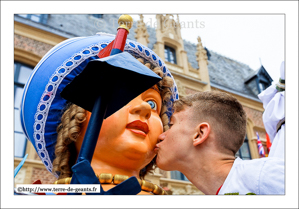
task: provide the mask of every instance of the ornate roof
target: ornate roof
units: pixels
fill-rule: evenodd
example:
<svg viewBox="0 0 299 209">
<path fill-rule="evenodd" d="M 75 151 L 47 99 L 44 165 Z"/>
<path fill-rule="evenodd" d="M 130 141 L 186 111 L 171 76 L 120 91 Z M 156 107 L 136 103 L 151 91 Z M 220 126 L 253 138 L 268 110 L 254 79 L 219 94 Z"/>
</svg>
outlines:
<svg viewBox="0 0 299 209">
<path fill-rule="evenodd" d="M 115 28 L 118 26 L 117 21 L 120 14 L 115 14 L 103 15 L 102 18 L 98 18 L 91 15 L 81 14 L 74 15 L 74 14 L 52 14 L 48 16 L 47 25 L 31 21 L 15 15 L 15 20 L 39 28 L 49 30 L 54 33 L 59 35 L 64 34 L 64 36 L 68 38 L 78 36 L 90 36 L 100 32 L 115 34 Z M 247 65 L 224 56 L 206 48 L 209 56 L 208 63 L 208 67 L 211 85 L 220 88 L 230 89 L 251 97 L 257 98 L 257 95 L 253 93 L 249 87 L 245 82 L 250 76 L 255 75 L 255 71 Z M 188 60 L 193 68 L 198 69 L 198 63 L 196 60 L 196 51 L 197 53 L 196 45 L 188 41 L 184 40 L 184 48 L 187 53 Z M 154 28 L 147 26 L 147 31 L 149 35 L 149 39 L 148 48 L 152 49 L 157 40 L 156 37 L 156 32 Z M 135 20 L 128 38 L 135 41 L 135 34 L 134 32 L 137 27 L 137 20 Z"/>
</svg>

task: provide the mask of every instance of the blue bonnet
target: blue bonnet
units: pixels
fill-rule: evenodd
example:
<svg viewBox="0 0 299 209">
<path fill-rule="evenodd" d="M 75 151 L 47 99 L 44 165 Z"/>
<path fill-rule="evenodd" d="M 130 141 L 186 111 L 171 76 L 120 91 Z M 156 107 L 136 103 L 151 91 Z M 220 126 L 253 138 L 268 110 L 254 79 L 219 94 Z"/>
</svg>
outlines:
<svg viewBox="0 0 299 209">
<path fill-rule="evenodd" d="M 45 165 L 48 171 L 52 172 L 53 167 L 52 163 L 55 157 L 54 153 L 57 137 L 56 129 L 61 121 L 61 117 L 68 102 L 60 96 L 60 92 L 82 71 L 91 60 L 98 59 L 98 53 L 110 43 L 116 36 L 104 33 L 98 33 L 93 36 L 72 38 L 64 41 L 52 48 L 41 60 L 34 69 L 25 86 L 20 109 L 21 122 L 23 131 L 27 138 L 32 143 L 44 165 Z M 166 114 L 170 118 L 172 114 L 172 102 L 178 99 L 178 91 L 174 79 L 163 61 L 150 49 L 132 40 L 127 40 L 124 51 L 129 53 L 136 58 L 143 58 L 146 62 L 150 62 L 154 67 L 160 67 L 163 73 L 163 77 L 167 76 L 173 78 L 174 84 L 170 89 L 172 94 L 170 100 L 167 104 L 167 110 Z"/>
</svg>

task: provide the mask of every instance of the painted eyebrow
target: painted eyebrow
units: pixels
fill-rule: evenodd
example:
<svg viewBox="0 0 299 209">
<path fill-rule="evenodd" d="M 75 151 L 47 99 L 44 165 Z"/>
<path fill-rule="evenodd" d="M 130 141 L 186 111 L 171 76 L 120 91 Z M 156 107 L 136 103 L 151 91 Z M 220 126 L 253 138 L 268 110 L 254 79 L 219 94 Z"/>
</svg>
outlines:
<svg viewBox="0 0 299 209">
<path fill-rule="evenodd" d="M 150 89 L 156 90 L 160 95 L 160 90 L 158 89 L 156 85 L 152 86 Z"/>
</svg>

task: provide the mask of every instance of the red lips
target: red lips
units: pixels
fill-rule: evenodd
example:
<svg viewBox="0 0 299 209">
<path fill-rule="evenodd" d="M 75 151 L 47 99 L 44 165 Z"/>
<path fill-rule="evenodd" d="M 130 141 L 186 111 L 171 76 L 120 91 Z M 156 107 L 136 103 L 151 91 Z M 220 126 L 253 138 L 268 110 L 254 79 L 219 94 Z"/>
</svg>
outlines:
<svg viewBox="0 0 299 209">
<path fill-rule="evenodd" d="M 130 130 L 134 133 L 139 134 L 143 136 L 146 136 L 149 131 L 149 127 L 148 127 L 147 123 L 143 122 L 139 120 L 137 120 L 132 122 L 128 124 L 127 124 L 126 128 Z"/>
</svg>

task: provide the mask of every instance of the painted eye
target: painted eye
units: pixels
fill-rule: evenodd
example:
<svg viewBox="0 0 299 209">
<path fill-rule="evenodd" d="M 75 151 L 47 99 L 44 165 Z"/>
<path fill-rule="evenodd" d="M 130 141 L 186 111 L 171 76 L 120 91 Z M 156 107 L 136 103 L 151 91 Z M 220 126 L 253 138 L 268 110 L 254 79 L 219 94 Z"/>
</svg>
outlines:
<svg viewBox="0 0 299 209">
<path fill-rule="evenodd" d="M 147 102 L 151 107 L 151 109 L 156 110 L 157 110 L 157 105 L 155 101 L 151 100 L 147 101 Z"/>
</svg>

